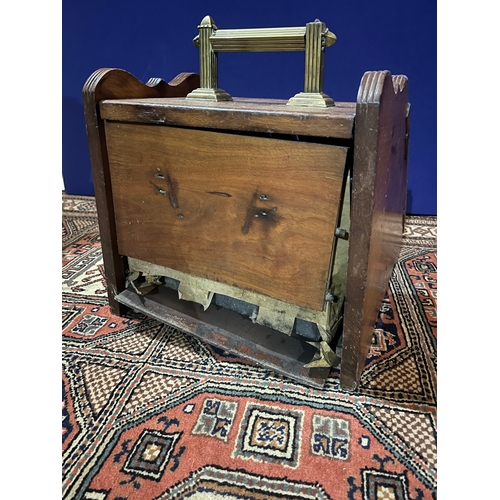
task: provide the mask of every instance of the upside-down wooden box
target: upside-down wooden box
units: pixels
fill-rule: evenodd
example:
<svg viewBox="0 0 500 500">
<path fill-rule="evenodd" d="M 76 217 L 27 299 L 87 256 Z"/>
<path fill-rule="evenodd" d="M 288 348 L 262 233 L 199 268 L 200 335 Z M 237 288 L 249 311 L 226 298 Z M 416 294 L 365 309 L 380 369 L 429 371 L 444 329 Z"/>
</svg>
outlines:
<svg viewBox="0 0 500 500">
<path fill-rule="evenodd" d="M 356 103 L 337 103 L 323 107 L 291 105 L 285 100 L 253 99 L 214 100 L 185 97 L 200 87 L 200 77 L 186 72 L 167 84 L 158 78 L 144 84 L 124 70 L 100 69 L 87 80 L 83 91 L 86 122 L 109 300 L 112 313 L 122 315 L 131 308 L 274 371 L 320 388 L 332 367 L 340 362 L 341 386 L 355 391 L 366 359 L 375 321 L 400 249 L 406 198 L 409 111 L 406 76 L 392 76 L 388 71 L 366 72 L 362 79 Z"/>
</svg>

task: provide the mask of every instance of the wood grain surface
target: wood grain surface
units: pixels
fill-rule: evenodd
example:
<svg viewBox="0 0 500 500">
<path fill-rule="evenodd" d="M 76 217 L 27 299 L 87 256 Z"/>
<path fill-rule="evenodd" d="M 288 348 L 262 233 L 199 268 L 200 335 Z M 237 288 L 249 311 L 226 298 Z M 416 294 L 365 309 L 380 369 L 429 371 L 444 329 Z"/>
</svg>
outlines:
<svg viewBox="0 0 500 500">
<path fill-rule="evenodd" d="M 408 140 L 409 129 L 408 78 L 402 75 L 392 76 L 388 71 L 366 72 L 360 86 L 357 100 L 351 210 L 351 226 L 349 250 L 341 373 L 341 384 L 344 389 L 353 390 L 357 388 L 365 364 L 380 306 L 388 287 L 389 281 L 400 251 L 406 200 Z"/>
<path fill-rule="evenodd" d="M 316 310 L 322 310 L 327 285 L 347 149 L 330 145 L 152 125 L 106 122 L 106 131 L 119 253 L 270 296 Z"/>
<path fill-rule="evenodd" d="M 119 254 L 117 248 L 113 201 L 113 195 L 111 189 L 104 123 L 99 111 L 100 102 L 106 99 L 131 98 L 167 98 L 183 96 L 199 86 L 199 75 L 192 73 L 181 73 L 168 83 L 159 78 L 153 78 L 143 83 L 128 72 L 120 69 L 110 68 L 101 68 L 92 73 L 85 83 L 82 92 L 85 122 L 89 148 L 89 153 L 97 208 L 99 219 L 99 226 L 109 303 L 111 312 L 115 314 L 124 314 L 127 308 L 115 300 L 115 296 L 125 288 L 126 261 Z"/>
<path fill-rule="evenodd" d="M 336 103 L 334 107 L 325 108 L 286 106 L 287 101 L 278 99 L 252 99 L 236 98 L 231 102 L 214 102 L 202 100 L 178 98 L 172 99 L 152 98 L 154 99 L 122 99 L 102 102 L 100 107 L 102 118 L 109 120 L 153 124 L 158 124 L 224 130 L 235 130 L 249 132 L 283 134 L 345 139 L 352 139 L 355 113 L 355 103 Z"/>
</svg>

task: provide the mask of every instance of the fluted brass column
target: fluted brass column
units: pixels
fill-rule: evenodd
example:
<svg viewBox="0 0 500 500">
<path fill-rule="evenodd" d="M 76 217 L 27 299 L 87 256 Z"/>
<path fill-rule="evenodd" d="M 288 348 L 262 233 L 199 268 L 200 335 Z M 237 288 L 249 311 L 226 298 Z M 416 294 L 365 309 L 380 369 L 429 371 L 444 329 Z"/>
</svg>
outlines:
<svg viewBox="0 0 500 500">
<path fill-rule="evenodd" d="M 207 99 L 218 101 L 232 101 L 231 96 L 223 90 L 218 88 L 218 67 L 217 54 L 214 50 L 210 41 L 210 37 L 216 33 L 217 27 L 211 16 L 206 16 L 198 27 L 199 31 L 199 35 L 196 40 L 200 50 L 200 83 L 201 87 L 188 94 L 187 98 Z"/>
<path fill-rule="evenodd" d="M 334 106 L 334 101 L 329 96 L 323 93 L 324 71 L 324 62 L 325 48 L 335 42 L 335 40 L 327 40 L 327 36 L 330 34 L 325 23 L 318 20 L 306 24 L 305 45 L 305 69 L 304 92 L 297 94 L 288 101 L 287 105 L 297 105 L 306 106 L 325 107 Z"/>
</svg>

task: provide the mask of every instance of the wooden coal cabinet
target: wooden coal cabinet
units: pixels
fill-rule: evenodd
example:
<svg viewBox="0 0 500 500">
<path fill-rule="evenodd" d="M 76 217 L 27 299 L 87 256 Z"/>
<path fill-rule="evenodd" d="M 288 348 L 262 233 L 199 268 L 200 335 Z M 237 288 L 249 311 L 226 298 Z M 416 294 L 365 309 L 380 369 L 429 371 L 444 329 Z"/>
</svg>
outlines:
<svg viewBox="0 0 500 500">
<path fill-rule="evenodd" d="M 100 69 L 91 75 L 82 90 L 110 311 L 121 316 L 131 308 L 259 365 L 312 386 L 321 388 L 332 367 L 340 363 L 341 388 L 356 390 L 365 363 L 380 305 L 400 250 L 406 200 L 409 121 L 408 82 L 406 76 L 392 76 L 387 70 L 364 73 L 356 102 L 335 102 L 322 92 L 322 74 L 319 87 L 304 92 L 290 100 L 234 98 L 217 87 L 213 74 L 208 81 L 202 55 L 201 74 L 182 73 L 169 83 L 155 78 L 144 84 L 123 69 Z M 215 35 L 223 31 L 210 26 L 213 52 Z M 203 50 L 203 21 L 197 45 Z M 329 36 L 323 25 L 321 37 Z"/>
</svg>

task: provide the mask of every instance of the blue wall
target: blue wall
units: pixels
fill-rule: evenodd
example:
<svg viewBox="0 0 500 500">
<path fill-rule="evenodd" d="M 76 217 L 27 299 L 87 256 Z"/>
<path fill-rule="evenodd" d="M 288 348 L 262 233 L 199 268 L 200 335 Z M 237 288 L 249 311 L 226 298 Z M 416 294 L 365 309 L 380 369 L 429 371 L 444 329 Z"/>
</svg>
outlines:
<svg viewBox="0 0 500 500">
<path fill-rule="evenodd" d="M 436 0 L 409 0 L 405 2 L 389 0 L 363 0 L 350 2 L 277 0 L 244 2 L 199 0 L 188 2 L 113 0 L 63 0 L 63 145 L 62 166 L 66 191 L 70 194 L 90 195 L 94 194 L 85 130 L 81 92 L 84 83 L 94 70 L 104 67 L 115 67 L 125 69 L 144 82 L 153 77 L 160 77 L 168 81 L 183 71 L 199 72 L 198 51 L 191 42 L 204 15 L 211 15 L 219 28 L 243 28 L 289 26 L 302 26 L 319 17 L 337 37 L 337 42 L 326 51 L 324 90 L 336 101 L 355 101 L 360 80 L 365 71 L 387 69 L 393 74 L 408 75 L 410 101 L 412 105 L 409 161 L 408 212 L 414 214 L 436 214 Z M 260 53 L 238 54 L 219 54 L 219 85 L 233 96 L 287 98 L 303 90 L 304 53 Z"/>
</svg>

